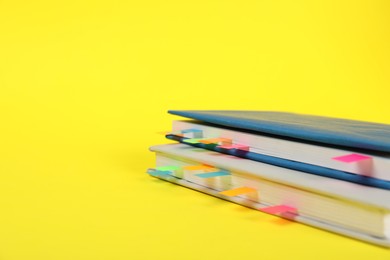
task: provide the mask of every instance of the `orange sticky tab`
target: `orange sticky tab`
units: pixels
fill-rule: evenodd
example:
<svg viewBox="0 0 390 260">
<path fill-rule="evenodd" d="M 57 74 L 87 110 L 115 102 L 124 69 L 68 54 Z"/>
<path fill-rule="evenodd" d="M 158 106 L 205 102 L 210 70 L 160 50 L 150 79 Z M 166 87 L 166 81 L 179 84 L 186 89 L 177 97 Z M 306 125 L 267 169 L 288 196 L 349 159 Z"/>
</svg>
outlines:
<svg viewBox="0 0 390 260">
<path fill-rule="evenodd" d="M 191 165 L 189 166 L 184 166 L 183 169 L 186 170 L 207 170 L 205 171 L 211 170 L 215 170 L 217 169 L 211 166 L 205 165 Z"/>
<path fill-rule="evenodd" d="M 224 145 L 218 146 L 219 148 L 230 149 L 236 149 L 240 150 L 249 151 L 249 146 L 237 144 L 233 144 L 229 145 Z"/>
<path fill-rule="evenodd" d="M 222 196 L 223 195 L 231 197 L 245 194 L 254 192 L 258 191 L 256 189 L 248 187 L 240 187 L 238 188 L 232 189 L 219 192 Z"/>
<path fill-rule="evenodd" d="M 231 143 L 232 141 L 231 139 L 225 138 L 212 138 L 208 139 L 205 139 L 198 141 L 205 144 L 222 143 Z"/>
</svg>

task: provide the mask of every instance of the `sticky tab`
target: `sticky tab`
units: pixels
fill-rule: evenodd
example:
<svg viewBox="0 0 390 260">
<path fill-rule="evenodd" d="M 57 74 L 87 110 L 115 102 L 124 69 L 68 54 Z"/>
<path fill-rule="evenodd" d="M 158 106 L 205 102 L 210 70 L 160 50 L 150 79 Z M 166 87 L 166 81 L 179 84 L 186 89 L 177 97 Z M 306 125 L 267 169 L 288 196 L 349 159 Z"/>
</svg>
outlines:
<svg viewBox="0 0 390 260">
<path fill-rule="evenodd" d="M 160 171 L 174 171 L 180 169 L 180 167 L 178 166 L 162 166 L 155 168 Z"/>
<path fill-rule="evenodd" d="M 201 178 L 211 178 L 223 176 L 227 176 L 232 175 L 228 172 L 224 171 L 216 171 L 214 172 L 209 172 L 205 173 L 195 174 L 195 176 L 197 176 Z"/>
<path fill-rule="evenodd" d="M 207 139 L 203 139 L 199 141 L 200 143 L 207 144 L 218 144 L 227 145 L 232 143 L 232 140 L 227 138 L 211 138 Z"/>
<path fill-rule="evenodd" d="M 200 143 L 198 142 L 202 139 L 200 138 L 188 138 L 190 139 L 185 139 L 181 140 L 185 143 L 188 143 L 193 144 Z"/>
<path fill-rule="evenodd" d="M 196 129 L 192 128 L 190 129 L 185 129 L 181 130 L 181 134 L 185 137 L 192 138 L 202 138 L 203 136 L 203 131 L 199 129 Z"/>
<path fill-rule="evenodd" d="M 169 175 L 173 172 L 170 171 L 166 171 L 153 169 L 148 169 L 147 172 L 149 174 L 152 176 L 158 177 L 159 176 L 165 175 Z"/>
<path fill-rule="evenodd" d="M 235 144 L 226 144 L 228 145 L 223 145 L 217 146 L 217 147 L 225 149 L 236 149 L 240 150 L 249 151 L 249 146 L 245 145 Z"/>
<path fill-rule="evenodd" d="M 334 160 L 335 160 L 347 163 L 359 162 L 360 161 L 372 159 L 372 157 L 358 154 L 350 154 L 341 156 L 331 158 Z"/>
<path fill-rule="evenodd" d="M 254 192 L 258 191 L 257 190 L 253 188 L 247 187 L 238 187 L 240 188 L 236 188 L 219 192 L 219 194 L 231 197 L 235 196 L 242 195 Z"/>
<path fill-rule="evenodd" d="M 203 131 L 199 129 L 190 128 L 192 129 L 185 129 L 181 130 L 181 133 L 185 133 L 198 132 L 198 133 Z"/>
<path fill-rule="evenodd" d="M 184 166 L 183 168 L 184 170 L 188 170 L 192 171 L 197 170 L 214 171 L 218 171 L 218 169 L 212 166 L 206 165 L 191 165 L 187 166 Z"/>
<path fill-rule="evenodd" d="M 260 211 L 271 214 L 275 214 L 290 213 L 297 213 L 297 209 L 296 208 L 285 205 L 279 205 L 275 206 L 266 207 L 259 209 Z"/>
</svg>

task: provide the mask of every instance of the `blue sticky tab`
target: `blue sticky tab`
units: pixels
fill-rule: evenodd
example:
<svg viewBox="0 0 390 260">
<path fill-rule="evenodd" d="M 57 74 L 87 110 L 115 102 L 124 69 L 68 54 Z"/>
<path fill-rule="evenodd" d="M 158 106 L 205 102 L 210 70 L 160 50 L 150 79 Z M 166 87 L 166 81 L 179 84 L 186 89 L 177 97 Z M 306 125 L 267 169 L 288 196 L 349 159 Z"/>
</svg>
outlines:
<svg viewBox="0 0 390 260">
<path fill-rule="evenodd" d="M 216 172 L 212 172 L 196 174 L 195 175 L 202 178 L 210 178 L 222 176 L 226 176 L 231 175 L 229 172 L 223 171 L 218 171 Z"/>
<path fill-rule="evenodd" d="M 164 171 L 160 170 L 148 169 L 147 173 L 153 176 L 155 176 L 168 175 L 172 173 L 171 171 Z"/>
<path fill-rule="evenodd" d="M 180 131 L 182 132 L 180 133 L 193 133 L 202 132 L 202 130 L 196 129 L 185 129 Z"/>
</svg>

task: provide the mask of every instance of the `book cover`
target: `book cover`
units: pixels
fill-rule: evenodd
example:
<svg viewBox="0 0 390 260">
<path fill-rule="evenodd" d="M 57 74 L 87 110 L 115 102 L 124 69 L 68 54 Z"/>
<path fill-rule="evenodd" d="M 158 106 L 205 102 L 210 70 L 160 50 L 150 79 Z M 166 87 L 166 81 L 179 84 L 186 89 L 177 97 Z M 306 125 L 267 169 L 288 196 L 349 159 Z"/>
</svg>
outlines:
<svg viewBox="0 0 390 260">
<path fill-rule="evenodd" d="M 390 138 L 390 133 L 388 125 L 340 119 L 275 112 L 246 111 L 169 111 L 172 113 L 185 116 L 199 120 L 203 119 L 208 121 L 174 121 L 172 134 L 167 134 L 167 138 L 191 145 L 262 162 L 323 176 L 390 190 L 390 175 L 388 171 L 390 164 L 390 153 L 383 149 L 379 151 L 380 147 L 376 146 L 376 150 L 366 148 L 375 146 L 375 142 L 386 145 Z M 197 135 L 199 142 L 187 140 L 186 134 L 182 135 L 174 133 L 187 128 L 191 128 L 201 132 Z M 232 149 L 228 149 L 226 145 L 213 145 L 204 141 L 210 138 L 219 137 L 230 139 Z M 352 136 L 360 138 L 359 145 L 355 142 L 347 142 Z M 236 149 L 238 145 L 245 146 L 246 150 Z M 289 135 L 279 135 L 280 131 L 289 132 Z M 326 139 L 332 142 L 317 142 Z M 310 140 L 316 134 L 316 141 Z M 298 138 L 303 133 L 307 133 L 304 137 Z M 244 124 L 245 128 L 237 128 Z"/>
<path fill-rule="evenodd" d="M 302 140 L 311 141 L 321 144 L 328 144 L 390 153 L 390 125 L 352 120 L 300 114 L 268 111 L 245 111 L 223 110 L 169 110 L 168 112 L 172 114 L 194 119 L 219 125 L 279 136 L 294 138 Z"/>
</svg>

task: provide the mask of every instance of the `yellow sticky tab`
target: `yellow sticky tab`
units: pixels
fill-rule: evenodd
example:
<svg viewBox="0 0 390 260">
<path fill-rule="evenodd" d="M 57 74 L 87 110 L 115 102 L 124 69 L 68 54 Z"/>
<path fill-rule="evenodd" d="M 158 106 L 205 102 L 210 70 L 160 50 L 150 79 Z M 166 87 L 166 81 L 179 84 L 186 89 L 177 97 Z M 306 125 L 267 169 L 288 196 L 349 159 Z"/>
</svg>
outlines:
<svg viewBox="0 0 390 260">
<path fill-rule="evenodd" d="M 233 188 L 235 189 L 226 190 L 219 193 L 222 195 L 223 195 L 231 197 L 245 194 L 254 192 L 258 191 L 256 189 L 248 187 L 240 187 L 238 188 Z"/>
</svg>

